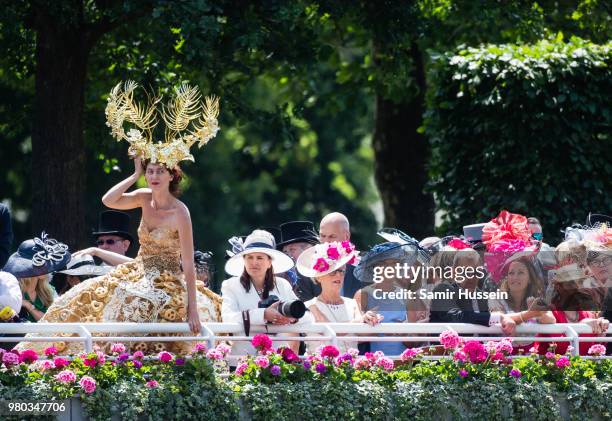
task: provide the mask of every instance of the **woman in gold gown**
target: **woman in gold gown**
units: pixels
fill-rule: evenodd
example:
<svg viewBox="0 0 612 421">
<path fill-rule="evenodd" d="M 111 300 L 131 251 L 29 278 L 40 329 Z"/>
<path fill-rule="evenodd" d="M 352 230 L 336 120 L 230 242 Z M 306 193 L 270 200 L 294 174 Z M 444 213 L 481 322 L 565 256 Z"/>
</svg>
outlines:
<svg viewBox="0 0 612 421">
<path fill-rule="evenodd" d="M 144 116 L 133 116 L 132 92 L 137 85 L 128 81 L 123 92 L 119 84 L 111 93 L 106 111 L 108 123 L 117 139 L 126 139 L 131 144 L 130 153 L 134 160 L 134 173 L 110 189 L 101 199 L 108 208 L 123 210 L 141 208 L 142 220 L 138 230 L 140 249 L 135 260 L 118 266 L 106 275 L 86 280 L 56 299 L 40 322 L 188 322 L 192 333 L 197 334 L 201 329 L 201 321 L 220 321 L 220 298 L 195 278 L 194 251 L 191 219 L 187 206 L 177 198 L 182 172 L 178 164 L 183 159 L 193 160 L 188 148 L 195 142 L 205 143 L 217 133 L 218 100 L 207 98 L 201 109 L 201 124 L 189 135 L 181 138 L 175 130 L 172 138 L 163 143 L 152 143 L 151 122 L 144 119 L 153 114 L 146 111 Z M 163 117 L 167 126 L 177 128 L 178 124 L 171 121 L 175 114 L 186 115 L 177 109 L 192 101 L 194 105 L 187 104 L 187 109 L 194 110 L 199 100 L 197 89 L 184 85 L 177 92 L 177 97 L 164 111 Z M 179 353 L 189 352 L 191 344 L 182 341 L 172 342 L 143 342 L 133 345 L 133 350 L 156 352 L 166 349 Z M 80 342 L 59 342 L 54 345 L 65 353 L 82 349 Z M 148 187 L 126 192 L 144 174 Z M 143 131 L 131 129 L 126 135 L 122 127 L 124 119 L 135 124 Z"/>
</svg>

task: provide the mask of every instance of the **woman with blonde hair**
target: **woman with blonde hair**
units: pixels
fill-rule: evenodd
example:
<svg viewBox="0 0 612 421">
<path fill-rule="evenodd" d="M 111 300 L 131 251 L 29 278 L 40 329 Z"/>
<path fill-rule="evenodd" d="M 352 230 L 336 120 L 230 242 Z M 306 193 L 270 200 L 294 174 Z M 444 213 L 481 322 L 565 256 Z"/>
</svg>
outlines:
<svg viewBox="0 0 612 421">
<path fill-rule="evenodd" d="M 66 245 L 50 238 L 43 232 L 40 237 L 24 241 L 19 247 L 17 252 L 11 256 L 3 270 L 12 274 L 18 279 L 23 298 L 20 316 L 31 322 L 37 322 L 43 317 L 57 296 L 55 291 L 50 284 L 50 274 L 64 268 L 70 260 L 71 256 Z"/>
</svg>

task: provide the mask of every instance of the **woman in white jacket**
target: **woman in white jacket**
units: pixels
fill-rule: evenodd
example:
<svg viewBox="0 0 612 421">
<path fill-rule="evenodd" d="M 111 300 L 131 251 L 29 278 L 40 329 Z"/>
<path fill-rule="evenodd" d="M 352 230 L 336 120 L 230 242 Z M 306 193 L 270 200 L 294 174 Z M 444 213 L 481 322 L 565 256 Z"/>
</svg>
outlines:
<svg viewBox="0 0 612 421">
<path fill-rule="evenodd" d="M 223 299 L 222 308 L 222 322 L 238 323 L 243 325 L 250 332 L 245 332 L 246 335 L 265 331 L 265 324 L 284 325 L 296 323 L 301 324 L 311 324 L 314 319 L 308 311 L 299 319 L 285 316 L 278 311 L 279 302 L 290 302 L 298 300 L 288 281 L 275 275 L 290 270 L 293 266 L 293 262 L 290 257 L 275 249 L 274 237 L 269 232 L 261 230 L 254 230 L 244 241 L 241 251 L 228 260 L 224 271 L 233 276 L 223 282 L 221 290 Z M 235 341 L 232 350 L 233 355 L 255 354 L 255 349 L 249 342 Z M 258 308 L 259 302 L 271 296 L 275 296 L 280 300 L 266 308 Z M 288 344 L 275 342 L 274 346 L 279 347 Z"/>
</svg>

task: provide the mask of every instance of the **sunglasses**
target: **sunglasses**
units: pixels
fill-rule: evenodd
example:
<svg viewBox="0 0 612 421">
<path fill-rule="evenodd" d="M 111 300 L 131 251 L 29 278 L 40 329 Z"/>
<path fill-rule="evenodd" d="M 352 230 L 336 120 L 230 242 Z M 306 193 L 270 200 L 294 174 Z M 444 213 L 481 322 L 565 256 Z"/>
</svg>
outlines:
<svg viewBox="0 0 612 421">
<path fill-rule="evenodd" d="M 97 246 L 101 246 L 105 244 L 109 245 L 113 245 L 116 243 L 123 240 L 107 239 L 105 240 L 97 240 L 96 242 Z"/>
<path fill-rule="evenodd" d="M 538 241 L 541 241 L 543 238 L 543 233 L 533 233 L 532 236 L 532 238 Z"/>
<path fill-rule="evenodd" d="M 338 269 L 336 270 L 335 270 L 329 273 L 329 275 L 333 275 L 338 274 L 344 275 L 346 273 L 346 269 Z"/>
</svg>

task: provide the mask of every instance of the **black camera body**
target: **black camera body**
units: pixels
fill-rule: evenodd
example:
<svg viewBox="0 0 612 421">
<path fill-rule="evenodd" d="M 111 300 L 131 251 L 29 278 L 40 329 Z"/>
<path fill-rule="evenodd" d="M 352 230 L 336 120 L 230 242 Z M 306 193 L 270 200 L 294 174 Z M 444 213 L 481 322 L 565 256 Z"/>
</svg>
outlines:
<svg viewBox="0 0 612 421">
<path fill-rule="evenodd" d="M 303 317 L 306 311 L 306 307 L 303 301 L 299 300 L 284 302 L 280 301 L 279 297 L 275 295 L 269 295 L 267 299 L 262 299 L 258 304 L 258 308 L 267 308 L 274 304 L 274 303 L 279 302 L 277 309 L 283 316 L 287 317 L 291 317 L 297 319 Z"/>
</svg>

